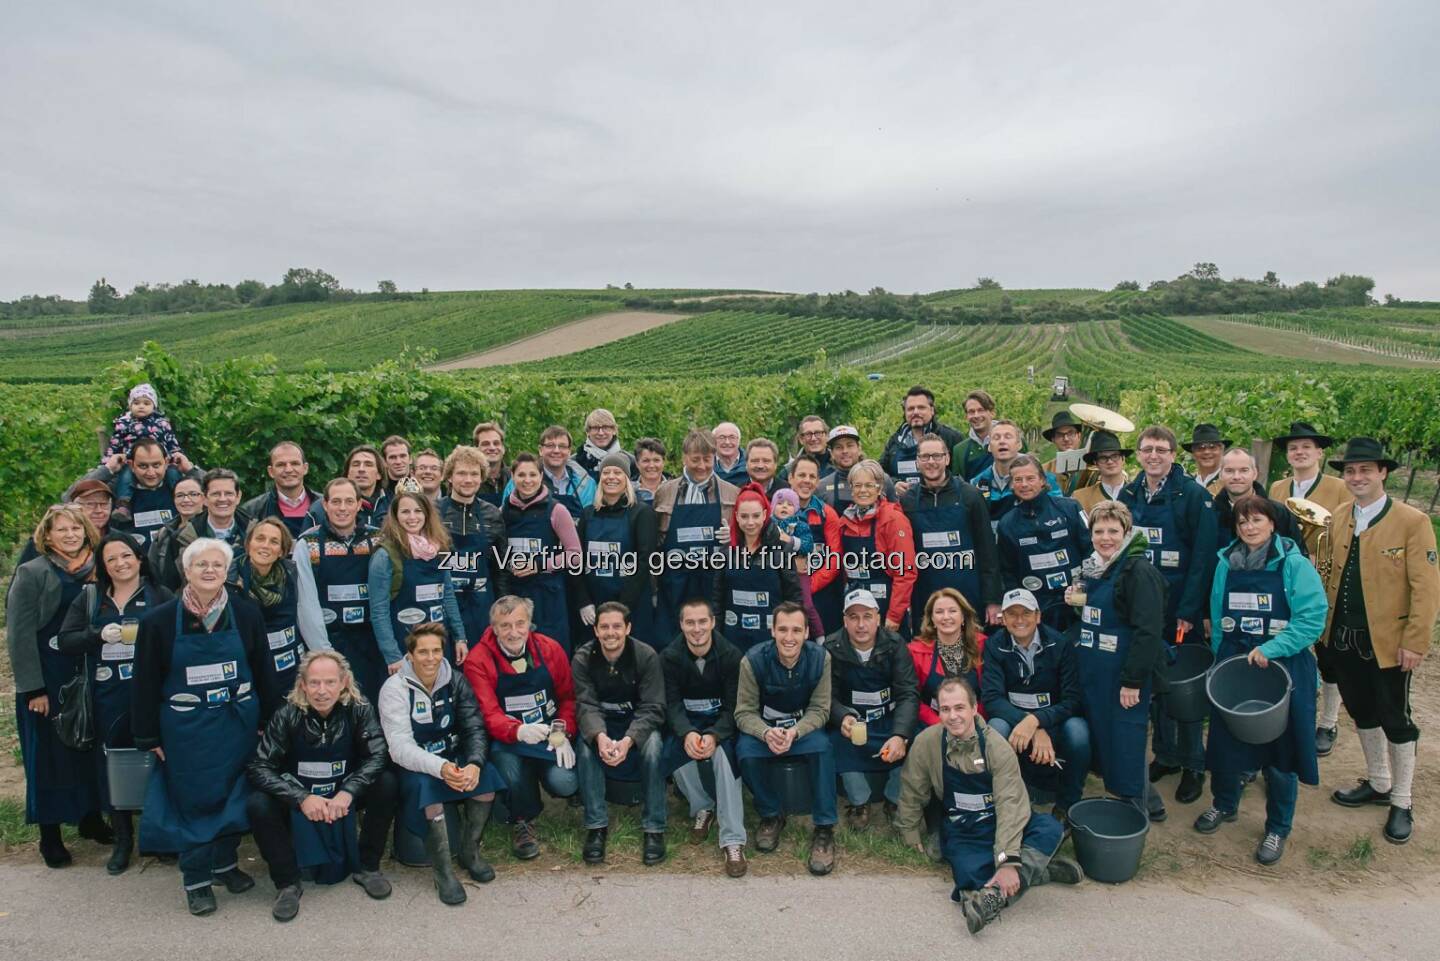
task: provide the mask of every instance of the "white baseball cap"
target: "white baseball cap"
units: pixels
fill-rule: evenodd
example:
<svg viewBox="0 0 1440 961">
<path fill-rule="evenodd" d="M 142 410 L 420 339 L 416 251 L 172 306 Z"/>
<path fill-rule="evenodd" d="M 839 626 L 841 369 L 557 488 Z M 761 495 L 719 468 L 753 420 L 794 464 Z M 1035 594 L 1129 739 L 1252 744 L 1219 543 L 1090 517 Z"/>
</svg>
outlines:
<svg viewBox="0 0 1440 961">
<path fill-rule="evenodd" d="M 1040 607 L 1033 593 L 1029 590 L 1021 588 L 1008 591 L 1003 597 L 1001 605 L 1002 611 L 1016 605 L 1035 612 L 1039 611 Z"/>
<path fill-rule="evenodd" d="M 854 426 L 848 425 L 839 425 L 832 429 L 828 435 L 827 445 L 832 444 L 839 439 L 848 437 L 860 441 L 860 435 L 858 431 Z"/>
<path fill-rule="evenodd" d="M 868 607 L 879 612 L 879 606 L 872 592 L 866 589 L 855 589 L 845 595 L 843 609 L 847 611 L 851 607 L 857 605 Z"/>
</svg>

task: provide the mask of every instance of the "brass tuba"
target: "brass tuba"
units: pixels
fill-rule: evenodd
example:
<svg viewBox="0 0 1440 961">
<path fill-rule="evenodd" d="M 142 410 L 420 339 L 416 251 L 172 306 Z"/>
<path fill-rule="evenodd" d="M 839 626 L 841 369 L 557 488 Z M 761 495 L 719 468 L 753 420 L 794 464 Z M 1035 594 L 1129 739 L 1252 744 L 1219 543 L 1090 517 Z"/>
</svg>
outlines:
<svg viewBox="0 0 1440 961">
<path fill-rule="evenodd" d="M 1300 523 L 1306 543 L 1323 582 L 1328 582 L 1333 565 L 1333 551 L 1331 534 L 1332 514 L 1328 509 L 1312 501 L 1292 496 L 1285 501 L 1285 506 Z"/>
</svg>

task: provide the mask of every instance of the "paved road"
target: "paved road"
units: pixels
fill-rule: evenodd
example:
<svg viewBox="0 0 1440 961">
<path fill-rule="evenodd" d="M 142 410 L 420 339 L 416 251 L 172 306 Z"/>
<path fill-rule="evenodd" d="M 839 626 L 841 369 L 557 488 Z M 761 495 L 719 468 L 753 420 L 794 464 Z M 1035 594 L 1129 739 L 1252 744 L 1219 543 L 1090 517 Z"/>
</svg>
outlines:
<svg viewBox="0 0 1440 961">
<path fill-rule="evenodd" d="M 396 894 L 387 902 L 371 902 L 352 884 L 306 890 L 299 919 L 283 927 L 269 919 L 269 882 L 242 896 L 221 895 L 218 914 L 194 920 L 184 911 L 176 873 L 153 862 L 116 880 L 92 864 L 52 872 L 23 854 L 0 861 L 0 959 L 46 958 L 165 959 L 183 956 L 208 958 L 471 957 L 477 946 L 499 940 L 505 949 L 485 955 L 511 960 L 583 958 L 587 961 L 692 957 L 706 960 L 779 958 L 870 959 L 948 957 L 975 949 L 942 879 L 868 876 L 730 879 L 687 875 L 599 874 L 574 868 L 469 886 L 469 903 L 449 909 L 437 903 L 425 873 L 396 867 Z M 1420 946 L 1440 943 L 1440 894 L 1410 890 L 1316 895 L 1289 905 L 1278 900 L 1296 894 L 1241 877 L 1248 889 L 1216 886 L 1189 893 L 1168 885 L 1049 887 L 1031 892 L 974 944 L 996 958 L 1212 960 L 1247 955 L 1268 961 L 1422 957 Z"/>
</svg>

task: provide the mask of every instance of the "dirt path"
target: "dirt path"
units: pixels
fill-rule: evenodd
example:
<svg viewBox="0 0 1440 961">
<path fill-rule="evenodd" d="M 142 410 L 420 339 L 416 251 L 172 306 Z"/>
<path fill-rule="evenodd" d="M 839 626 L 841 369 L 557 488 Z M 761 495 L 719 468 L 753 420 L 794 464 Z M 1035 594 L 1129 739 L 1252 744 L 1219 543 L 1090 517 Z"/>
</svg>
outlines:
<svg viewBox="0 0 1440 961">
<path fill-rule="evenodd" d="M 637 311 L 623 311 L 593 316 L 547 330 L 487 351 L 443 362 L 429 369 L 439 371 L 490 367 L 546 359 L 594 347 L 683 319 L 688 315 L 683 314 Z"/>
</svg>

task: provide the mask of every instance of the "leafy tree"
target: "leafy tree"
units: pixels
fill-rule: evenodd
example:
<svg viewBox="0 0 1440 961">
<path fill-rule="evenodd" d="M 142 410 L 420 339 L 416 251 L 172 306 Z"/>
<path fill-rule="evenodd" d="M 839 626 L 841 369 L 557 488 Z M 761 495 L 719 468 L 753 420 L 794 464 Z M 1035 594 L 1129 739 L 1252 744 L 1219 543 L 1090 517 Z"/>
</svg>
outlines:
<svg viewBox="0 0 1440 961">
<path fill-rule="evenodd" d="M 396 284 L 393 280 L 381 280 L 378 284 L 378 291 L 380 294 L 391 295 L 398 293 L 398 288 Z"/>
<path fill-rule="evenodd" d="M 1197 262 L 1188 275 L 1198 280 L 1215 281 L 1220 279 L 1220 272 L 1216 264 L 1209 262 Z"/>
<path fill-rule="evenodd" d="M 258 280 L 248 279 L 236 284 L 235 289 L 236 299 L 242 304 L 248 304 L 253 302 L 267 290 L 267 286 Z"/>
<path fill-rule="evenodd" d="M 1266 272 L 1263 277 L 1261 283 L 1271 287 L 1277 287 L 1281 286 L 1277 275 L 1275 271 L 1271 270 Z"/>
<path fill-rule="evenodd" d="M 1137 281 L 1130 280 L 1118 282 L 1113 289 L 1116 291 L 1139 291 L 1141 288 Z"/>
<path fill-rule="evenodd" d="M 120 297 L 117 290 L 102 277 L 91 286 L 87 302 L 89 312 L 93 314 L 114 313 L 120 302 Z"/>
<path fill-rule="evenodd" d="M 990 277 L 978 277 L 974 289 L 984 290 L 997 289 L 1001 289 L 1002 285 L 997 281 Z"/>
</svg>

